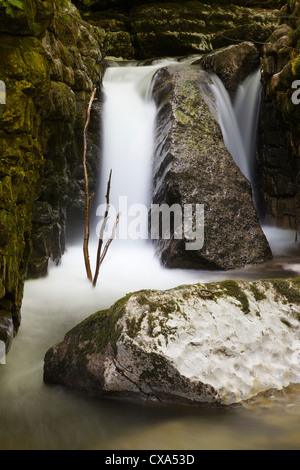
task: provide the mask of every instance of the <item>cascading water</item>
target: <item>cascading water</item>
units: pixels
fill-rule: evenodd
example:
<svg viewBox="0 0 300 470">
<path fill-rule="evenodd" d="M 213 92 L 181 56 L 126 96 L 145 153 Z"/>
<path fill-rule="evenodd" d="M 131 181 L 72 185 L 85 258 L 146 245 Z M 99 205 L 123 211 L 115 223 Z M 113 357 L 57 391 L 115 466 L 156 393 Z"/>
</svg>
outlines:
<svg viewBox="0 0 300 470">
<path fill-rule="evenodd" d="M 139 405 L 110 400 L 93 401 L 78 396 L 58 387 L 46 387 L 42 381 L 43 358 L 47 349 L 63 339 L 64 334 L 77 323 L 96 311 L 109 307 L 115 301 L 130 291 L 146 288 L 164 289 L 188 282 L 201 282 L 235 278 L 248 279 L 279 276 L 278 267 L 272 265 L 231 272 L 211 272 L 172 270 L 163 269 L 154 255 L 151 243 L 146 240 L 114 240 L 101 269 L 97 286 L 93 289 L 86 279 L 82 251 L 82 246 L 69 246 L 60 267 L 52 267 L 47 278 L 26 282 L 22 311 L 22 322 L 20 330 L 7 357 L 7 364 L 1 368 L 0 395 L 0 449 L 145 449 L 188 448 L 207 449 L 209 445 L 218 448 L 235 448 L 249 446 L 260 448 L 262 432 L 269 445 L 278 447 L 282 435 L 296 447 L 297 423 L 293 418 L 300 410 L 299 395 L 292 396 L 290 402 L 293 406 L 293 415 L 286 414 L 284 423 L 282 419 L 282 409 L 278 407 L 268 413 L 272 423 L 260 410 L 230 409 L 222 414 L 220 427 L 220 410 L 156 406 L 147 404 Z M 151 179 L 151 157 L 155 117 L 155 106 L 147 98 L 151 78 L 156 69 L 169 63 L 160 62 L 153 67 L 116 67 L 107 70 L 104 80 L 105 97 L 103 138 L 104 146 L 98 204 L 105 202 L 106 183 L 111 167 L 113 171 L 111 194 L 111 204 L 118 205 L 118 196 L 127 196 L 129 204 L 149 204 Z M 274 423 L 278 423 L 278 431 L 274 437 Z"/>
<path fill-rule="evenodd" d="M 239 86 L 235 97 L 234 104 L 232 102 L 228 92 L 220 78 L 215 74 L 210 74 L 213 81 L 212 90 L 216 99 L 217 105 L 219 112 L 219 118 L 225 144 L 232 156 L 234 160 L 241 170 L 252 184 L 253 178 L 256 138 L 261 91 L 260 70 L 257 70 L 249 75 Z"/>
<path fill-rule="evenodd" d="M 112 168 L 113 178 L 110 196 L 111 207 L 118 211 L 120 198 L 126 198 L 126 204 L 128 208 L 136 203 L 149 207 L 151 199 L 150 188 L 154 134 L 155 114 L 156 110 L 153 101 L 147 99 L 147 95 L 152 76 L 157 67 L 113 67 L 108 69 L 104 77 L 103 88 L 105 96 L 103 115 L 103 148 L 100 175 L 100 186 L 99 203 L 103 201 L 108 175 Z M 127 214 L 123 213 L 120 222 L 122 233 L 122 225 Z M 147 219 L 142 222 L 147 226 Z"/>
</svg>

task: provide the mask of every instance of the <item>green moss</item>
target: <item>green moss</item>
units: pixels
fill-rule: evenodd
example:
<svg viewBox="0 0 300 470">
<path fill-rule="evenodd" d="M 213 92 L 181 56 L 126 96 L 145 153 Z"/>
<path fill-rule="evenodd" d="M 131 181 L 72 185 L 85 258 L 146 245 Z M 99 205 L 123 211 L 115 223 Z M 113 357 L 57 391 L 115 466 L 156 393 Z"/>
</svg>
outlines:
<svg viewBox="0 0 300 470">
<path fill-rule="evenodd" d="M 256 301 L 266 300 L 265 299 L 267 298 L 265 294 L 259 290 L 255 284 L 249 284 L 249 287 L 253 294 Z"/>
<path fill-rule="evenodd" d="M 242 290 L 236 281 L 230 280 L 224 280 L 220 285 L 221 289 L 222 288 L 223 292 L 230 296 L 235 298 L 240 302 L 242 311 L 246 314 L 250 311 L 249 307 L 249 303 L 248 299 L 246 295 Z"/>
<path fill-rule="evenodd" d="M 165 315 L 166 316 L 168 316 L 173 313 L 177 312 L 181 312 L 181 310 L 179 306 L 173 299 L 165 301 L 164 300 L 154 301 L 156 300 L 151 300 L 147 295 L 147 291 L 142 291 L 137 297 L 137 302 L 141 305 L 146 305 L 148 308 L 150 313 L 155 313 L 153 312 L 159 311 Z"/>
<path fill-rule="evenodd" d="M 89 317 L 74 328 L 65 337 L 66 341 L 71 336 L 75 335 L 78 343 L 82 345 L 82 354 L 85 355 L 95 352 L 102 352 L 107 346 L 110 343 L 115 354 L 117 353 L 117 349 L 116 344 L 122 332 L 121 327 L 117 328 L 116 324 L 125 312 L 125 306 L 131 294 L 124 297 L 118 301 L 109 309 L 99 311 Z"/>
<path fill-rule="evenodd" d="M 149 336 L 154 337 L 158 335 L 154 335 L 154 329 L 156 325 L 156 320 L 152 313 L 147 316 L 148 326 L 148 332 Z"/>
<path fill-rule="evenodd" d="M 270 280 L 271 283 L 278 293 L 279 294 L 287 299 L 287 302 L 291 303 L 300 304 L 300 298 L 299 277 L 298 279 L 291 282 L 281 279 Z M 293 286 L 294 283 L 294 288 Z"/>
<path fill-rule="evenodd" d="M 142 323 L 146 315 L 146 313 L 143 313 L 137 321 L 134 317 L 130 319 L 128 317 L 126 320 L 127 332 L 128 336 L 129 336 L 133 339 L 136 337 L 139 332 L 141 328 Z"/>
<path fill-rule="evenodd" d="M 22 10 L 24 10 L 23 0 L 0 0 L 0 6 L 4 7 L 7 15 L 12 16 L 10 17 L 15 17 L 16 14 L 15 9 Z"/>
<path fill-rule="evenodd" d="M 168 367 L 166 359 L 156 353 L 152 352 L 147 355 L 147 360 L 151 361 L 151 368 L 144 369 L 140 376 L 140 380 L 144 381 L 150 385 L 152 385 L 153 380 L 157 381 L 162 375 L 167 381 L 169 375 L 168 372 Z"/>
<path fill-rule="evenodd" d="M 222 297 L 223 296 L 223 292 L 221 288 L 220 290 L 220 284 L 218 284 L 211 282 L 213 283 L 206 283 L 205 285 L 205 289 L 207 289 L 209 291 L 213 292 L 213 296 L 212 299 L 216 302 L 218 298 Z M 198 284 L 202 287 L 200 288 L 204 288 L 202 284 Z"/>
</svg>

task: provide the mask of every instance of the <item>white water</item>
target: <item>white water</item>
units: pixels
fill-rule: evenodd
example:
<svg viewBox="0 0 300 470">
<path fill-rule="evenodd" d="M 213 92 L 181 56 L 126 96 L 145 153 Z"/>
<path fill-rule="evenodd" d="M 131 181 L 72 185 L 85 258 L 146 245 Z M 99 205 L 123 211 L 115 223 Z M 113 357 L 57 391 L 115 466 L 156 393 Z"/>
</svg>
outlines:
<svg viewBox="0 0 300 470">
<path fill-rule="evenodd" d="M 97 287 L 93 289 L 86 279 L 81 245 L 69 247 L 60 267 L 52 267 L 47 278 L 26 282 L 22 313 L 22 325 L 7 359 L 7 364 L 1 367 L 0 397 L 0 448 L 33 449 L 128 449 L 148 448 L 152 449 L 227 448 L 263 448 L 281 445 L 297 447 L 296 436 L 299 431 L 299 418 L 300 409 L 298 395 L 288 404 L 294 408 L 291 414 L 288 407 L 272 412 L 255 414 L 237 410 L 223 411 L 179 408 L 148 405 L 137 405 L 115 401 L 94 401 L 82 398 L 59 387 L 44 386 L 42 379 L 44 356 L 48 348 L 61 341 L 68 330 L 95 311 L 106 308 L 126 293 L 144 288 L 165 289 L 189 282 L 202 282 L 232 278 L 249 279 L 295 275 L 300 269 L 300 265 L 293 251 L 294 233 L 269 229 L 265 232 L 274 243 L 277 258 L 263 266 L 228 272 L 215 272 L 172 270 L 163 269 L 154 255 L 151 243 L 144 240 L 132 242 L 114 240 L 101 269 Z M 155 111 L 151 102 L 147 101 L 147 91 L 154 68 L 117 69 L 109 70 L 104 83 L 107 100 L 104 111 L 105 115 L 103 177 L 100 198 L 104 199 L 106 182 L 109 170 L 113 167 L 112 190 L 112 200 L 121 195 L 127 195 L 131 202 L 149 201 L 149 183 L 151 151 L 154 127 Z M 117 157 L 122 161 L 122 171 L 118 172 L 116 166 Z M 274 422 L 278 429 L 278 437 L 274 436 Z M 133 154 L 140 162 L 133 163 Z M 91 256 L 95 251 L 95 247 L 91 247 Z"/>
<path fill-rule="evenodd" d="M 257 70 L 248 76 L 239 86 L 236 95 L 234 103 L 232 103 L 231 99 L 221 79 L 215 74 L 211 75 L 213 81 L 212 90 L 215 96 L 219 113 L 219 119 L 225 144 L 232 156 L 234 160 L 241 170 L 251 183 L 253 182 L 253 176 L 255 152 L 258 117 L 260 102 L 261 91 L 260 70 Z"/>
</svg>

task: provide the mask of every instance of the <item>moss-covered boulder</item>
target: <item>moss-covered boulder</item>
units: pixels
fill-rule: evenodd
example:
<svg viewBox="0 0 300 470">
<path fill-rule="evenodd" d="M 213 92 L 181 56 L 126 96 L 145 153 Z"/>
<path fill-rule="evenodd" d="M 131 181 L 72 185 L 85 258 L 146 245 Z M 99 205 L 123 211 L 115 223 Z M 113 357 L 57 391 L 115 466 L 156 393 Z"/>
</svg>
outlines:
<svg viewBox="0 0 300 470">
<path fill-rule="evenodd" d="M 39 40 L 34 37 L 21 37 L 0 33 L 1 46 L 0 51 L 0 58 L 2 65 L 0 73 L 0 78 L 6 84 L 6 98 L 5 103 L 0 105 L 0 142 L 1 152 L 0 175 L 0 224 L 1 228 L 0 261 L 1 268 L 0 273 L 1 280 L 0 309 L 6 325 L 9 318 L 13 328 L 5 329 L 7 333 L 6 344 L 11 345 L 11 340 L 20 323 L 20 308 L 22 299 L 24 278 L 30 253 L 31 242 L 30 237 L 31 229 L 32 201 L 37 197 L 40 186 L 40 179 L 44 161 L 41 142 L 39 138 L 41 104 L 49 91 L 50 81 L 45 52 Z"/>
<path fill-rule="evenodd" d="M 35 277 L 46 273 L 49 258 L 58 263 L 64 251 L 66 240 L 66 220 L 68 216 L 78 219 L 84 212 L 84 197 L 82 160 L 83 146 L 83 129 L 86 118 L 86 110 L 93 88 L 100 85 L 100 75 L 102 31 L 84 22 L 76 8 L 70 3 L 66 3 L 60 13 L 55 14 L 53 20 L 43 35 L 42 44 L 48 63 L 50 78 L 50 87 L 41 112 L 41 139 L 43 143 L 43 152 L 45 160 L 43 177 L 39 199 L 34 206 L 33 248 L 28 269 L 28 277 Z M 90 177 L 91 191 L 95 184 L 97 170 L 99 147 L 99 123 L 101 107 L 96 101 L 91 116 L 92 123 L 88 135 L 88 168 Z M 51 222 L 44 223 L 51 211 Z M 45 207 L 45 214 L 41 211 Z"/>
<path fill-rule="evenodd" d="M 249 4 L 244 2 L 224 2 L 220 1 L 208 2 L 197 1 L 150 2 L 144 1 L 113 3 L 110 8 L 102 2 L 95 2 L 77 3 L 83 6 L 83 14 L 88 21 L 105 29 L 106 35 L 103 46 L 106 53 L 118 57 L 145 59 L 153 57 L 174 56 L 207 52 L 220 47 L 244 41 L 252 41 L 258 44 L 266 40 L 270 33 L 278 23 L 278 12 L 255 6 L 253 2 Z"/>
<path fill-rule="evenodd" d="M 159 206 L 166 204 L 170 207 L 174 204 L 179 204 L 183 214 L 189 204 L 193 206 L 193 235 L 199 233 L 203 221 L 195 216 L 196 205 L 204 204 L 204 246 L 187 248 L 188 237 L 177 237 L 176 233 L 180 231 L 181 219 L 175 226 L 169 238 L 162 236 L 153 241 L 158 255 L 165 266 L 174 268 L 215 269 L 231 269 L 251 264 L 261 263 L 271 257 L 271 252 L 264 234 L 261 229 L 253 203 L 250 183 L 237 166 L 225 145 L 218 121 L 215 101 L 210 86 L 212 82 L 210 76 L 198 66 L 175 65 L 160 69 L 153 78 L 153 96 L 157 107 L 152 203 Z"/>
<path fill-rule="evenodd" d="M 117 396 L 191 403 L 230 404 L 241 402 L 270 389 L 279 389 L 300 381 L 300 367 L 299 363 L 300 345 L 298 336 L 300 317 L 300 296 L 299 279 L 289 281 L 281 280 L 248 282 L 232 281 L 184 286 L 166 291 L 147 290 L 130 294 L 117 302 L 109 309 L 95 313 L 66 334 L 64 340 L 46 353 L 44 367 L 44 381 L 49 384 L 61 384 L 71 390 L 98 397 L 107 396 Z"/>
<path fill-rule="evenodd" d="M 66 209 L 76 207 L 77 215 L 83 211 L 83 179 L 80 164 L 82 157 L 82 138 L 87 106 L 93 87 L 100 84 L 101 40 L 102 31 L 84 22 L 76 9 L 70 2 L 52 1 L 22 1 L 2 0 L 0 4 L 0 80 L 5 83 L 6 97 L 1 96 L 0 113 L 0 145 L 1 149 L 0 178 L 0 326 L 3 318 L 3 334 L 8 347 L 19 326 L 24 280 L 25 276 L 37 277 L 47 273 L 49 259 L 59 260 L 64 250 L 66 231 Z M 94 125 L 89 134 L 89 171 L 95 175 L 98 156 L 99 134 Z M 97 127 L 101 107 L 96 103 L 92 112 Z"/>
<path fill-rule="evenodd" d="M 262 215 L 266 221 L 280 226 L 298 229 L 300 224 L 300 195 L 299 191 L 300 151 L 300 105 L 291 99 L 295 89 L 292 84 L 300 79 L 300 2 L 289 1 L 282 11 L 283 16 L 281 24 L 268 39 L 263 49 L 262 58 L 262 73 L 263 91 L 259 132 L 258 158 L 260 201 Z"/>
</svg>

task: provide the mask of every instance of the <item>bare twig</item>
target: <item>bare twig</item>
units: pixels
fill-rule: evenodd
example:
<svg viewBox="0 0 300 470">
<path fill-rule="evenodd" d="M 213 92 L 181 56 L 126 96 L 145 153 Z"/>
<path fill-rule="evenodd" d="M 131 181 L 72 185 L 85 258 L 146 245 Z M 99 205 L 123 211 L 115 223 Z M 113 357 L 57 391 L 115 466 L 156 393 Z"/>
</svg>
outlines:
<svg viewBox="0 0 300 470">
<path fill-rule="evenodd" d="M 101 261 L 101 255 L 103 243 L 104 233 L 105 228 L 107 223 L 109 210 L 109 203 L 110 191 L 111 183 L 112 169 L 110 172 L 109 179 L 107 185 L 107 189 L 105 199 L 106 197 L 106 208 L 103 221 L 99 235 L 99 239 L 97 252 L 96 267 L 93 283 L 94 287 L 96 285 L 100 267 Z"/>
<path fill-rule="evenodd" d="M 93 286 L 96 286 L 97 281 L 99 274 L 100 267 L 105 257 L 109 247 L 112 241 L 115 237 L 116 230 L 119 220 L 120 215 L 118 214 L 113 228 L 111 236 L 105 245 L 102 254 L 102 250 L 104 241 L 104 233 L 108 218 L 110 203 L 110 193 L 112 170 L 110 172 L 107 185 L 106 198 L 106 208 L 104 217 L 99 236 L 99 239 L 97 251 L 96 266 L 94 278 L 93 278 L 90 264 L 89 251 L 90 221 L 90 203 L 95 194 L 89 195 L 89 190 L 88 175 L 86 163 L 87 143 L 87 138 L 86 134 L 90 119 L 91 108 L 94 100 L 97 88 L 94 89 L 88 106 L 86 123 L 85 123 L 83 136 L 84 136 L 83 166 L 84 170 L 85 192 L 85 221 L 84 236 L 83 249 L 86 271 L 88 279 L 92 282 Z"/>
<path fill-rule="evenodd" d="M 115 238 L 116 230 L 120 217 L 120 213 L 118 213 L 114 225 L 111 236 L 107 242 L 104 249 L 102 256 L 101 254 L 100 265 L 101 265 L 105 257 L 109 247 L 114 238 Z"/>
<path fill-rule="evenodd" d="M 115 237 L 116 230 L 119 220 L 120 216 L 119 212 L 118 214 L 112 231 L 112 233 L 109 239 L 106 243 L 102 255 L 101 252 L 97 253 L 97 257 L 99 254 L 100 258 L 97 258 L 97 266 L 93 282 L 93 286 L 95 287 L 97 282 L 100 267 L 106 255 L 110 245 Z M 101 248 L 103 244 L 103 238 L 101 242 Z M 100 239 L 99 241 L 99 246 L 100 244 Z"/>
<path fill-rule="evenodd" d="M 85 192 L 85 220 L 84 239 L 83 248 L 84 256 L 86 271 L 88 279 L 92 282 L 92 274 L 90 264 L 89 255 L 89 251 L 88 244 L 89 246 L 90 224 L 90 204 L 91 200 L 94 195 L 89 196 L 89 189 L 88 176 L 86 164 L 87 140 L 87 136 L 86 136 L 88 125 L 89 125 L 91 108 L 95 97 L 96 91 L 95 87 L 91 96 L 90 101 L 88 106 L 86 123 L 85 123 L 83 135 L 84 137 L 83 165 L 84 170 Z"/>
</svg>

